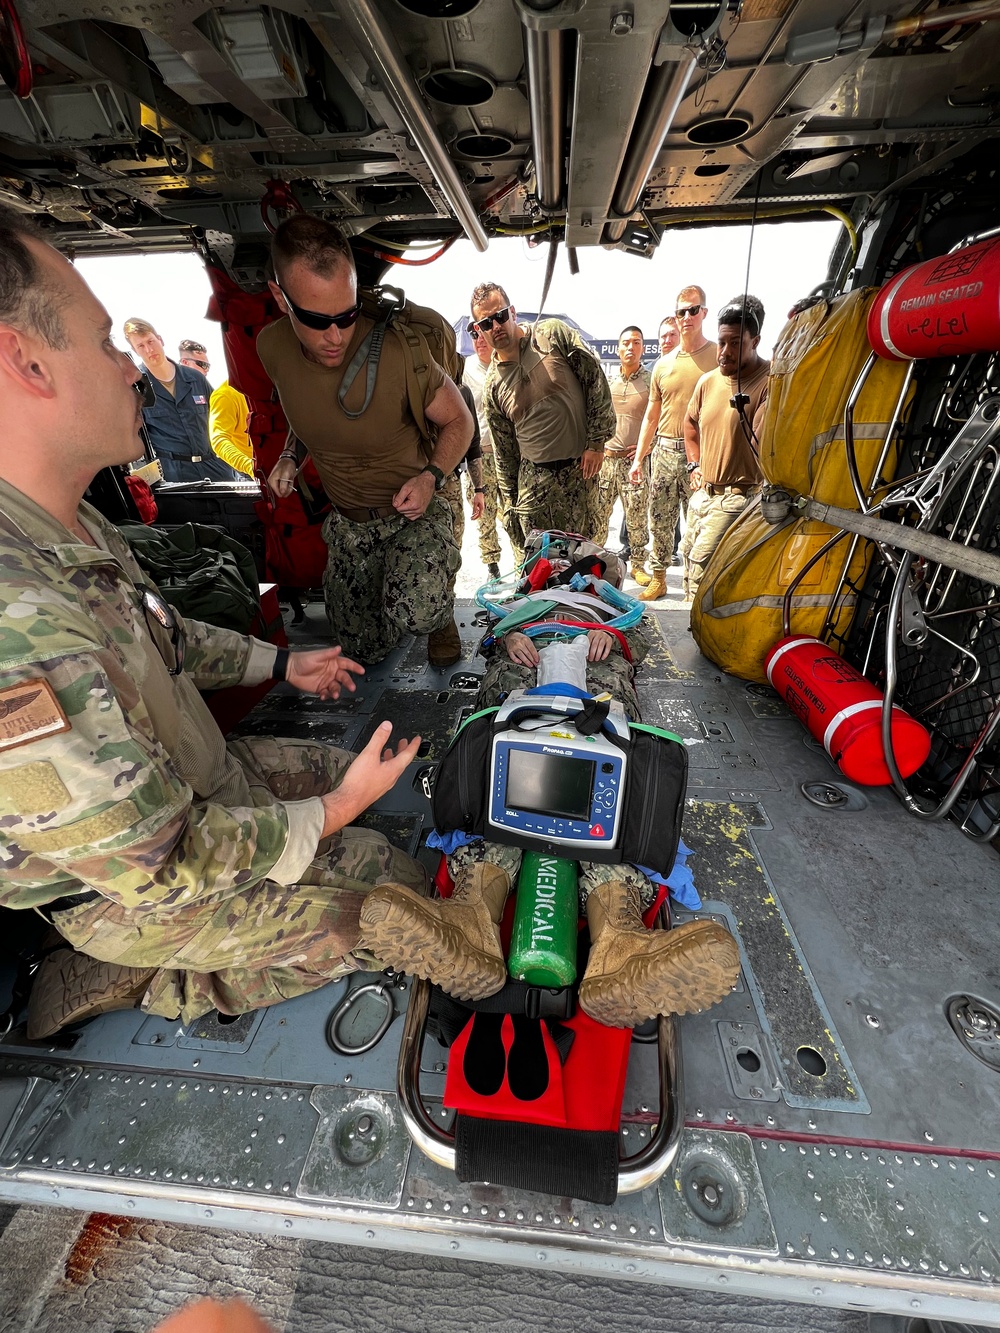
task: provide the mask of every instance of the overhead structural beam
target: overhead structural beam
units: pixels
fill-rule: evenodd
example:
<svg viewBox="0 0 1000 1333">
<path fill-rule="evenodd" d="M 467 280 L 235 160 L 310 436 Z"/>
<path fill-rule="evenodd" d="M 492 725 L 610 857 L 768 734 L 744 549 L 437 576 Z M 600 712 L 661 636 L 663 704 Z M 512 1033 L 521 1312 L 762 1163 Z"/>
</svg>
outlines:
<svg viewBox="0 0 1000 1333">
<path fill-rule="evenodd" d="M 652 68 L 635 123 L 632 130 L 613 199 L 613 208 L 619 219 L 608 224 L 607 233 L 610 240 L 617 242 L 625 231 L 627 218 L 638 208 L 644 190 L 685 93 L 696 62 L 694 55 L 686 52 L 680 60 Z"/>
<path fill-rule="evenodd" d="M 375 0 L 336 0 L 337 9 L 344 21 L 359 34 L 361 47 L 399 113 L 409 133 L 431 171 L 441 191 L 466 234 L 480 253 L 487 249 L 488 239 L 475 207 L 442 140 L 408 65 Z"/>
</svg>

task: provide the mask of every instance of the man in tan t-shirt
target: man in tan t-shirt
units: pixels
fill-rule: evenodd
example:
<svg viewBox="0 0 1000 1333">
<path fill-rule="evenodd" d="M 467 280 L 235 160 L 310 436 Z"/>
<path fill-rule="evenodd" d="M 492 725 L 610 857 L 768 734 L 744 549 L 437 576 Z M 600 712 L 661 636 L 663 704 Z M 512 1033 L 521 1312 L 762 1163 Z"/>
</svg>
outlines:
<svg viewBox="0 0 1000 1333">
<path fill-rule="evenodd" d="M 756 423 L 766 399 L 770 363 L 756 354 L 764 315 L 762 303 L 754 296 L 746 295 L 728 302 L 719 315 L 718 368 L 700 377 L 689 404 L 685 426 L 685 443 L 694 491 L 688 510 L 688 523 L 682 544 L 685 598 L 695 599 L 705 569 L 722 536 L 758 494 L 762 479 Z"/>
<path fill-rule="evenodd" d="M 283 221 L 272 238 L 273 296 L 286 317 L 262 329 L 256 345 L 262 364 L 275 385 L 290 428 L 315 465 L 332 506 L 322 530 L 330 552 L 323 580 L 326 609 L 335 638 L 351 656 L 369 664 L 382 660 L 406 633 L 427 634 L 430 665 L 441 667 L 457 662 L 462 650 L 454 617 L 453 576 L 460 562 L 449 508 L 436 493 L 469 449 L 474 423 L 457 387 L 426 350 L 427 380 L 423 406 L 426 419 L 437 430 L 433 447 L 426 442 L 411 409 L 407 381 L 412 359 L 403 338 L 390 327 L 386 331 L 369 402 L 368 359 L 354 365 L 375 323 L 360 313 L 354 260 L 343 234 L 331 224 L 304 213 Z M 278 496 L 290 495 L 301 457 L 286 450 L 268 478 Z"/>
<path fill-rule="evenodd" d="M 679 292 L 675 317 L 680 337 L 679 347 L 659 360 L 652 373 L 648 403 L 630 476 L 635 485 L 643 483 L 645 458 L 652 452 L 649 486 L 649 518 L 652 537 L 651 574 L 647 575 L 638 562 L 634 574 L 636 581 L 645 586 L 640 600 L 651 601 L 666 595 L 665 569 L 672 563 L 679 514 L 686 513 L 689 489 L 684 447 L 684 420 L 691 393 L 700 376 L 716 366 L 716 346 L 705 338 L 702 328 L 707 312 L 705 291 L 698 285 L 689 285 Z"/>
<path fill-rule="evenodd" d="M 621 370 L 610 386 L 617 424 L 614 436 L 605 443 L 604 460 L 598 478 L 593 539 L 602 546 L 607 542 L 609 521 L 616 501 L 620 498 L 622 502 L 634 577 L 643 566 L 648 535 L 647 492 L 645 481 L 638 485 L 631 484 L 629 474 L 648 400 L 650 375 L 642 363 L 644 343 L 642 331 L 635 325 L 624 328 L 617 345 Z"/>
</svg>

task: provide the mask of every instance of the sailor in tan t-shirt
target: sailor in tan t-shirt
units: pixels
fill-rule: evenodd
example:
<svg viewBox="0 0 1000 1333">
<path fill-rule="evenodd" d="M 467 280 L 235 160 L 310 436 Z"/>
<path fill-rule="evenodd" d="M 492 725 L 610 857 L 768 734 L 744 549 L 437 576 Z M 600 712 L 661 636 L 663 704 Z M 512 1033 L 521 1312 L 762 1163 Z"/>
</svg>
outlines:
<svg viewBox="0 0 1000 1333">
<path fill-rule="evenodd" d="M 748 295 L 729 302 L 719 314 L 718 368 L 699 378 L 688 408 L 685 435 L 686 450 L 695 491 L 688 508 L 688 524 L 682 544 L 685 598 L 695 599 L 705 568 L 723 535 L 758 494 L 761 481 L 757 427 L 767 393 L 769 362 L 757 356 L 764 311 L 760 300 Z"/>
<path fill-rule="evenodd" d="M 345 239 L 336 226 L 304 213 L 283 221 L 272 238 L 273 296 L 286 317 L 264 328 L 256 346 L 295 438 L 313 460 L 332 505 L 322 529 L 329 551 L 323 593 L 334 637 L 350 655 L 368 664 L 381 661 L 406 633 L 427 634 L 430 665 L 441 667 L 457 662 L 462 650 L 454 617 L 453 576 L 460 562 L 449 506 L 436 494 L 467 451 L 473 434 L 473 419 L 457 388 L 427 351 L 423 413 L 437 431 L 433 450 L 426 444 L 412 412 L 407 386 L 410 353 L 391 325 L 385 335 L 369 402 L 366 360 L 340 400 L 340 389 L 374 322 L 360 314 L 354 263 Z M 284 452 L 268 478 L 279 497 L 290 495 L 301 458 Z"/>
<path fill-rule="evenodd" d="M 633 559 L 633 574 L 643 566 L 648 535 L 647 490 L 644 479 L 641 485 L 631 485 L 629 475 L 648 401 L 650 374 L 642 364 L 644 341 L 642 331 L 635 325 L 625 327 L 620 336 L 618 347 L 620 371 L 610 386 L 617 424 L 615 434 L 605 445 L 604 460 L 598 478 L 593 539 L 601 545 L 607 543 L 609 522 L 616 500 L 622 500 L 630 553 Z"/>
<path fill-rule="evenodd" d="M 643 570 L 640 555 L 632 574 L 644 588 L 639 598 L 649 601 L 666 595 L 665 569 L 673 562 L 676 530 L 679 516 L 687 511 L 689 487 L 684 448 L 684 419 L 690 396 L 701 375 L 717 366 L 715 345 L 704 337 L 702 328 L 707 312 L 705 292 L 698 286 L 686 286 L 678 295 L 675 319 L 680 336 L 679 346 L 656 363 L 652 374 L 649 399 L 629 479 L 638 486 L 645 480 L 645 458 L 652 452 L 649 482 L 649 518 L 652 541 L 650 575 Z"/>
</svg>

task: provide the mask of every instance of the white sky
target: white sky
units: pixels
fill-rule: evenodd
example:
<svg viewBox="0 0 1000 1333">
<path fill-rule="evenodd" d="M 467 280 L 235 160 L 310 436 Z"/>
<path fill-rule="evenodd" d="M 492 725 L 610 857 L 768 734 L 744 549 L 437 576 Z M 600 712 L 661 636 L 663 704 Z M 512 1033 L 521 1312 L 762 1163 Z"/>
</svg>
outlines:
<svg viewBox="0 0 1000 1333">
<path fill-rule="evenodd" d="M 667 231 L 652 260 L 597 248 L 578 250 L 580 275 L 570 276 L 562 246 L 545 313 L 570 315 L 594 337 L 615 337 L 625 324 L 636 323 L 652 338 L 663 315 L 673 309 L 677 291 L 691 281 L 706 289 L 710 311 L 718 311 L 726 300 L 746 289 L 761 297 L 767 314 L 760 349 L 767 355 L 784 322 L 791 305 L 825 278 L 827 261 L 841 224 L 828 222 L 758 224 L 753 237 L 749 283 L 746 279 L 750 227 Z M 181 338 L 194 338 L 207 346 L 212 366 L 209 378 L 215 386 L 226 376 L 220 326 L 204 318 L 211 290 L 198 256 L 191 254 L 81 258 L 77 267 L 110 312 L 121 345 L 121 326 L 130 315 L 148 319 L 164 337 L 168 355 L 175 358 Z M 435 307 L 451 321 L 467 314 L 470 291 L 482 280 L 503 284 L 516 307 L 535 311 L 541 293 L 548 245 L 530 250 L 523 239 L 493 239 L 485 255 L 479 255 L 468 241 L 460 241 L 440 260 L 424 268 L 396 266 L 385 277 L 415 301 Z M 709 320 L 705 329 L 710 337 L 715 331 Z"/>
</svg>

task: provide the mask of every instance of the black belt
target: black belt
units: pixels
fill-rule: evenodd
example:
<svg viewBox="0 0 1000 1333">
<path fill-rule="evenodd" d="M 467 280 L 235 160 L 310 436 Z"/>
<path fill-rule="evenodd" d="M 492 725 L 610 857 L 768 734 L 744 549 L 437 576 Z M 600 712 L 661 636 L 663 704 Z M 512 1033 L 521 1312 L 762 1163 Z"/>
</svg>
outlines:
<svg viewBox="0 0 1000 1333">
<path fill-rule="evenodd" d="M 193 455 L 189 454 L 180 454 L 162 448 L 155 450 L 156 458 L 168 458 L 175 461 L 199 462 L 210 455 L 206 454 Z"/>
<path fill-rule="evenodd" d="M 351 522 L 360 523 L 365 523 L 399 517 L 398 511 L 391 507 L 350 508 L 334 505 L 334 509 L 342 516 Z"/>
<path fill-rule="evenodd" d="M 45 904 L 38 905 L 37 911 L 51 923 L 52 913 L 66 911 L 96 900 L 102 896 L 99 892 L 92 890 L 70 895 L 64 896 Z"/>
<path fill-rule="evenodd" d="M 560 469 L 579 463 L 579 458 L 572 458 L 563 460 L 540 462 L 535 462 L 532 460 L 526 460 L 532 462 L 533 466 L 548 470 L 554 471 Z"/>
</svg>

